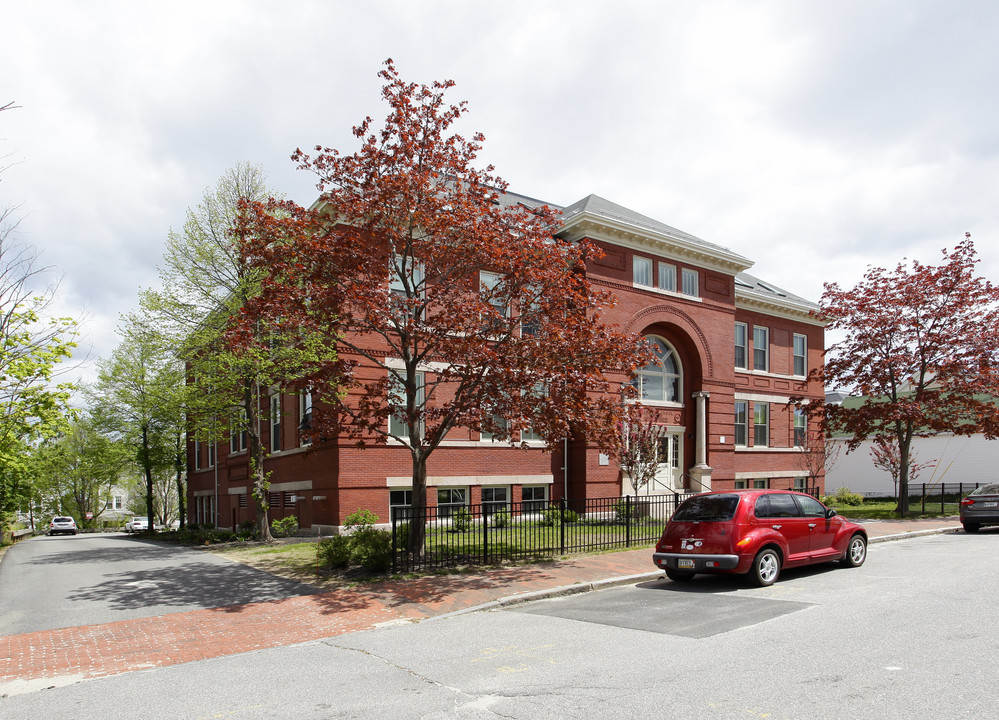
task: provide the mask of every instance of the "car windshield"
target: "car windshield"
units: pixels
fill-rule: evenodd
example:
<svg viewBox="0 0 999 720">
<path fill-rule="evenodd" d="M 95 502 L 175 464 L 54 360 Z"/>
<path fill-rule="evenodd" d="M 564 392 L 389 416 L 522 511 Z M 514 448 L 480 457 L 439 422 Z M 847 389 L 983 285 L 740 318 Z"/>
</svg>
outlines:
<svg viewBox="0 0 999 720">
<path fill-rule="evenodd" d="M 64 517 L 57 517 L 53 519 L 53 522 L 62 523 L 68 522 L 72 522 L 72 518 Z"/>
<path fill-rule="evenodd" d="M 703 522 L 731 520 L 734 516 L 739 500 L 739 495 L 717 495 L 696 496 L 688 499 L 681 505 L 673 516 L 671 520 L 683 522 Z"/>
<path fill-rule="evenodd" d="M 994 495 L 999 494 L 999 484 L 989 484 L 976 488 L 970 495 Z"/>
</svg>

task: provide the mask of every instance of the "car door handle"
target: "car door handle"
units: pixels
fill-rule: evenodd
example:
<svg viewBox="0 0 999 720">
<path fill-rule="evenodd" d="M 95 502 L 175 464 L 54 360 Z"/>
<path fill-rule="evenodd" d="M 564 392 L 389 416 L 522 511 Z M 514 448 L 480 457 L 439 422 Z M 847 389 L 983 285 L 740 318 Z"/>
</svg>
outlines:
<svg viewBox="0 0 999 720">
<path fill-rule="evenodd" d="M 807 525 L 810 529 L 814 529 L 815 528 L 817 524 L 815 523 L 811 523 Z"/>
<path fill-rule="evenodd" d="M 777 530 L 781 530 L 782 526 L 783 525 L 774 524 L 776 525 L 772 525 L 772 529 Z"/>
</svg>

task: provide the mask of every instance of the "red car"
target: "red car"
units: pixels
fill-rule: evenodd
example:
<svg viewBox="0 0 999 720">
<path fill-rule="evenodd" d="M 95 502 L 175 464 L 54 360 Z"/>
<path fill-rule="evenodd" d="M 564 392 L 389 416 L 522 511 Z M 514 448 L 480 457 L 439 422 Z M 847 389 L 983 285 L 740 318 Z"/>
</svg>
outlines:
<svg viewBox="0 0 999 720">
<path fill-rule="evenodd" d="M 690 497 L 681 504 L 670 520 L 656 546 L 653 561 L 673 581 L 688 581 L 698 573 L 745 574 L 754 585 L 765 586 L 774 584 L 782 569 L 837 560 L 846 567 L 859 567 L 866 559 L 868 537 L 863 527 L 844 518 L 809 495 L 800 492 L 761 489 L 703 493 Z"/>
</svg>

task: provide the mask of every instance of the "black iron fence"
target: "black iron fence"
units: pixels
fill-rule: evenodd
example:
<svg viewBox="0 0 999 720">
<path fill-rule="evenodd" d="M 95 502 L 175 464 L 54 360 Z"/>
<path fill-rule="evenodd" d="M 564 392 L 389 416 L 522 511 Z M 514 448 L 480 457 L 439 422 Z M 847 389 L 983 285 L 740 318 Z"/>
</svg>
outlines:
<svg viewBox="0 0 999 720">
<path fill-rule="evenodd" d="M 986 483 L 977 482 L 973 483 L 938 483 L 908 484 L 909 507 L 914 509 L 915 501 L 920 504 L 922 512 L 927 513 L 927 509 L 934 510 L 939 507 L 941 514 L 945 513 L 947 504 L 959 503 L 964 496 Z"/>
<path fill-rule="evenodd" d="M 536 501 L 509 503 L 428 507 L 418 512 L 408 507 L 394 507 L 391 525 L 393 556 L 393 571 L 428 570 L 470 564 L 495 564 L 503 561 L 541 559 L 578 552 L 653 544 L 658 539 L 668 519 L 686 495 L 675 493 L 666 495 L 559 501 L 551 504 Z M 421 526 L 423 530 L 422 543 L 418 537 Z"/>
</svg>

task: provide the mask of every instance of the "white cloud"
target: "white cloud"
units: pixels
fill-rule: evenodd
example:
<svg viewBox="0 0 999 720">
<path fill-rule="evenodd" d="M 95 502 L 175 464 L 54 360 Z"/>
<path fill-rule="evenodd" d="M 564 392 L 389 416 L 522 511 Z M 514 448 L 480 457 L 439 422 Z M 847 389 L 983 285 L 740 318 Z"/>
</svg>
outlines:
<svg viewBox="0 0 999 720">
<path fill-rule="evenodd" d="M 942 0 L 847 0 L 838 3 L 764 2 L 510 2 L 498 4 L 377 1 L 366 3 L 175 2 L 158 6 L 114 0 L 64 1 L 7 7 L 0 67 L 9 68 L 0 102 L 16 101 L 22 108 L 0 115 L 0 152 L 23 161 L 2 175 L 0 203 L 24 202 L 23 234 L 64 274 L 60 301 L 70 313 L 90 312 L 88 327 L 97 355 L 111 352 L 118 315 L 134 307 L 138 288 L 154 284 L 164 237 L 228 167 L 243 160 L 264 164 L 274 188 L 305 204 L 314 199 L 314 181 L 288 159 L 295 146 L 355 147 L 349 128 L 369 114 L 379 123 L 385 113 L 376 72 L 392 56 L 404 77 L 421 83 L 450 77 L 459 83 L 451 98 L 470 102 L 461 132 L 483 131 L 487 138 L 482 157 L 519 192 L 564 204 L 594 192 L 756 260 L 755 273 L 814 300 L 827 280 L 852 285 L 868 264 L 892 266 L 905 255 L 932 262 L 970 230 L 977 241 L 983 275 L 999 280 L 999 206 L 994 188 L 999 140 L 993 121 L 999 100 L 991 88 L 999 68 L 999 9 L 987 2 L 947 3 Z"/>
</svg>

